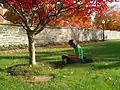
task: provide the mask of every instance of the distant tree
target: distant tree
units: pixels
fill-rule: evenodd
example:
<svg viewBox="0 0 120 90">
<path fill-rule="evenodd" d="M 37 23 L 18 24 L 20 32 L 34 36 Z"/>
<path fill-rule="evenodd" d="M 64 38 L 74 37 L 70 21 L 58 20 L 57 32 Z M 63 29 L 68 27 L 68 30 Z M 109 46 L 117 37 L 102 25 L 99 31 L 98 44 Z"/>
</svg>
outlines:
<svg viewBox="0 0 120 90">
<path fill-rule="evenodd" d="M 103 16 L 102 17 L 98 15 L 96 15 L 95 20 L 96 23 L 95 24 L 97 28 L 103 28 L 102 25 L 103 27 L 102 23 L 102 20 L 105 20 L 104 29 L 109 30 L 115 30 L 120 31 L 120 12 L 119 11 L 115 11 L 111 8 L 108 8 L 110 9 L 103 11 L 105 12 Z"/>
<path fill-rule="evenodd" d="M 120 31 L 120 12 L 114 11 L 110 12 L 107 16 L 106 14 L 106 17 L 105 20 L 106 18 L 105 29 L 110 30 L 115 30 Z"/>
<path fill-rule="evenodd" d="M 74 0 L 76 1 L 70 0 L 3 0 L 1 3 L 5 6 L 3 7 L 8 9 L 9 10 L 5 13 L 6 14 L 1 16 L 5 17 L 3 18 L 12 22 L 12 23 L 21 25 L 27 33 L 29 46 L 29 64 L 35 65 L 36 63 L 35 54 L 34 37 L 44 29 L 46 25 L 48 25 L 51 20 L 57 20 L 57 16 L 58 17 L 62 14 L 72 14 L 76 12 L 77 12 L 78 15 L 89 15 L 94 11 L 95 11 L 102 15 L 102 11 L 107 8 L 107 6 L 106 1 L 102 0 Z"/>
</svg>

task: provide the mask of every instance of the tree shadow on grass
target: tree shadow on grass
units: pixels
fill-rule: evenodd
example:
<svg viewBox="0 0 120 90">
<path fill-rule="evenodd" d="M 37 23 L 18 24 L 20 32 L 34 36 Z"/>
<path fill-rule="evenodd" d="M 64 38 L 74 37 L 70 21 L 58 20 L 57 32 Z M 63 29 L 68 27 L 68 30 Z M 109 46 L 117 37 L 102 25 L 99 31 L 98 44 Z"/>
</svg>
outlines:
<svg viewBox="0 0 120 90">
<path fill-rule="evenodd" d="M 48 63 L 53 67 L 56 69 L 57 68 L 62 68 L 66 66 L 64 62 L 62 60 L 61 56 L 64 54 L 68 54 L 74 52 L 71 50 L 59 50 L 61 51 L 56 51 L 50 52 L 52 51 L 42 52 L 36 52 L 36 58 L 40 59 L 39 58 L 41 59 L 37 61 L 43 61 L 44 63 L 44 61 Z M 57 56 L 57 57 L 56 58 L 56 56 Z"/>
<path fill-rule="evenodd" d="M 106 57 L 98 59 L 93 59 L 94 62 L 107 62 L 105 63 L 114 62 L 112 63 L 116 62 L 119 62 L 120 60 L 116 58 L 110 59 Z"/>
<path fill-rule="evenodd" d="M 28 59 L 28 56 L 0 56 L 0 60 L 5 59 L 9 59 L 7 60 L 14 59 Z"/>
<path fill-rule="evenodd" d="M 64 61 L 52 61 L 47 63 L 51 64 L 54 68 L 62 68 L 66 67 L 77 68 L 89 67 L 92 63 L 73 63 L 65 64 Z"/>
<path fill-rule="evenodd" d="M 6 69 L 1 69 L 0 67 L 0 72 L 2 72 Z"/>
<path fill-rule="evenodd" d="M 62 61 L 52 61 L 47 63 L 51 64 L 49 65 L 52 65 L 52 67 L 56 68 L 54 69 L 61 68 L 65 67 L 65 63 Z"/>
<path fill-rule="evenodd" d="M 113 63 L 113 62 L 109 64 L 105 65 L 99 65 L 95 66 L 94 64 L 94 68 L 97 69 L 107 69 L 116 68 L 120 67 L 120 61 L 118 62 Z"/>
<path fill-rule="evenodd" d="M 72 54 L 72 51 L 70 50 L 63 50 L 65 51 L 62 50 L 60 51 L 52 51 L 54 52 L 50 51 L 38 52 L 36 52 L 36 58 L 38 62 L 40 61 L 44 61 L 57 64 L 61 62 L 60 60 L 62 60 L 61 56 L 64 54 L 69 54 L 71 52 Z"/>
<path fill-rule="evenodd" d="M 20 70 L 18 73 L 14 73 L 14 71 L 12 71 L 12 68 L 16 68 L 20 66 L 22 69 L 23 66 L 30 65 L 28 64 L 16 64 L 18 65 L 14 65 L 7 68 L 1 69 L 0 67 L 0 72 L 6 72 L 10 74 L 10 75 L 14 75 L 15 76 L 20 75 L 24 76 L 23 73 L 19 73 L 21 72 Z M 25 71 L 24 70 L 24 72 L 25 72 Z"/>
<path fill-rule="evenodd" d="M 48 57 L 52 55 L 52 56 L 55 55 L 53 56 L 59 55 L 63 56 L 61 55 L 66 54 L 73 53 L 73 50 L 61 50 L 59 51 L 46 51 L 40 52 L 36 52 L 36 55 L 39 56 L 44 57 L 42 56 L 47 57 Z"/>
</svg>

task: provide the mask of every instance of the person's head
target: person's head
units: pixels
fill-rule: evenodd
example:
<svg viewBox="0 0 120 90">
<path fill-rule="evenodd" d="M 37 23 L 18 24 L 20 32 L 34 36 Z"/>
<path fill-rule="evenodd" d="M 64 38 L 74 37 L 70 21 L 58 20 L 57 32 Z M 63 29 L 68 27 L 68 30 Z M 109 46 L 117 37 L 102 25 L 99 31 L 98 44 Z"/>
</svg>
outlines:
<svg viewBox="0 0 120 90">
<path fill-rule="evenodd" d="M 69 40 L 68 44 L 72 47 L 74 48 L 77 44 L 76 43 L 74 40 Z"/>
</svg>

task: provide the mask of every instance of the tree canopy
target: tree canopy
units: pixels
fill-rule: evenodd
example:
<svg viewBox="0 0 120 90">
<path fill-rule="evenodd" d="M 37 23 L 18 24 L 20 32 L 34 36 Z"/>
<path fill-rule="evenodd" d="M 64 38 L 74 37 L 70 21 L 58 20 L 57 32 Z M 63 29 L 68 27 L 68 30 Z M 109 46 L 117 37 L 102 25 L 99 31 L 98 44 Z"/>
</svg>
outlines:
<svg viewBox="0 0 120 90">
<path fill-rule="evenodd" d="M 3 15 L 2 15 L 4 19 L 5 19 L 12 22 L 12 23 L 19 24 L 26 30 L 28 38 L 29 48 L 29 63 L 33 65 L 36 64 L 35 55 L 34 37 L 35 35 L 39 33 L 44 29 L 46 25 L 48 25 L 50 21 L 55 20 L 57 20 L 59 16 L 64 15 L 62 14 L 68 15 L 68 16 L 73 14 L 76 13 L 76 15 L 84 16 L 89 15 L 93 12 L 95 12 L 101 15 L 103 14 L 103 10 L 107 8 L 107 0 L 106 1 L 104 0 L 2 0 L 1 2 L 3 5 L 8 11 Z"/>
<path fill-rule="evenodd" d="M 57 17 L 63 14 L 71 14 L 76 13 L 78 15 L 82 16 L 86 15 L 90 15 L 91 13 L 95 11 L 99 14 L 102 15 L 103 13 L 102 11 L 107 8 L 107 6 L 106 1 L 102 0 L 70 0 L 4 0 L 3 3 L 5 8 L 9 9 L 8 10 L 4 16 L 4 18 L 14 23 L 16 23 L 20 24 L 25 27 L 26 27 L 25 23 L 27 24 L 31 24 L 31 26 L 37 25 L 39 28 L 39 26 L 43 26 L 47 24 L 52 20 L 57 20 Z M 37 31 L 36 29 L 36 33 L 37 35 Z"/>
</svg>

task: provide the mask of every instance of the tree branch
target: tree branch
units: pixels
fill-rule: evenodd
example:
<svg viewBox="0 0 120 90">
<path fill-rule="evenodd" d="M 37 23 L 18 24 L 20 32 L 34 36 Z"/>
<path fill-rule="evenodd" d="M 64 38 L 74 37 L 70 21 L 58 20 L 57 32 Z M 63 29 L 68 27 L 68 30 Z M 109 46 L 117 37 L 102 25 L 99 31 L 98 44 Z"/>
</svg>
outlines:
<svg viewBox="0 0 120 90">
<path fill-rule="evenodd" d="M 47 20 L 42 26 L 40 29 L 35 32 L 35 36 L 36 35 L 42 31 L 49 22 L 51 20 Z"/>
<path fill-rule="evenodd" d="M 13 6 L 7 3 L 8 6 L 13 10 L 14 10 L 15 14 L 16 12 L 17 14 L 22 21 L 25 25 L 28 31 L 31 31 L 28 25 L 26 17 L 22 14 Z M 19 22 L 18 24 L 20 24 Z M 24 27 L 23 26 L 23 28 L 24 28 Z"/>
</svg>

